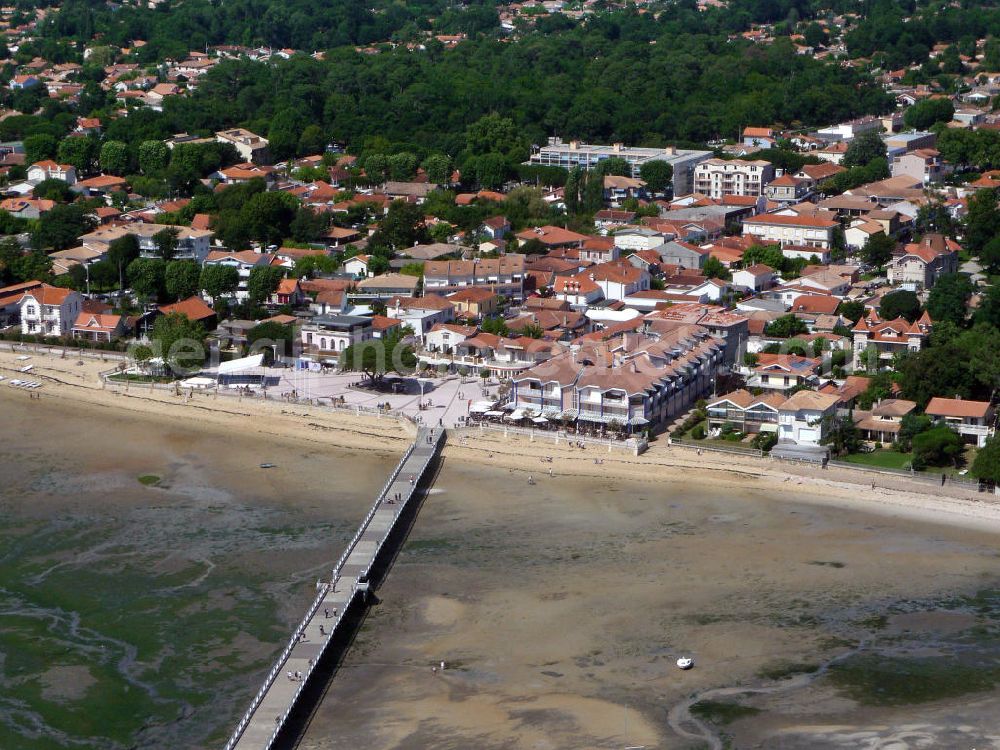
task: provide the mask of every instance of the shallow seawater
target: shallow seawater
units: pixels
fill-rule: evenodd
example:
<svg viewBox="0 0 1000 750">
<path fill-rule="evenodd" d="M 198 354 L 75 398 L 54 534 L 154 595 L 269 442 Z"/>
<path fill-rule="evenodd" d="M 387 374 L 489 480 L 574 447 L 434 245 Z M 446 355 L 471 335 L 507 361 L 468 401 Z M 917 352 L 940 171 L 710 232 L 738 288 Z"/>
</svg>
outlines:
<svg viewBox="0 0 1000 750">
<path fill-rule="evenodd" d="M 521 471 L 457 465 L 448 458 L 370 617 L 300 744 L 304 750 L 344 748 L 560 748 L 641 746 L 663 748 L 826 748 L 889 747 L 1000 747 L 1000 671 L 997 537 L 988 533 L 807 502 L 801 485 L 789 492 L 722 487 L 694 475 L 688 483 L 560 475 L 527 484 L 533 461 Z M 682 708 L 688 701 L 702 702 L 700 728 Z M 683 672 L 674 665 L 679 655 L 694 657 L 695 669 Z M 430 670 L 442 660 L 449 666 L 443 673 Z"/>
<path fill-rule="evenodd" d="M 268 444 L 261 438 L 202 429 L 196 425 L 80 410 L 21 400 L 0 400 L 0 749 L 16 750 L 216 747 L 222 743 L 312 595 L 315 583 L 338 557 L 395 457 L 388 454 L 341 455 L 311 446 Z M 276 468 L 260 469 L 265 458 Z"/>
</svg>

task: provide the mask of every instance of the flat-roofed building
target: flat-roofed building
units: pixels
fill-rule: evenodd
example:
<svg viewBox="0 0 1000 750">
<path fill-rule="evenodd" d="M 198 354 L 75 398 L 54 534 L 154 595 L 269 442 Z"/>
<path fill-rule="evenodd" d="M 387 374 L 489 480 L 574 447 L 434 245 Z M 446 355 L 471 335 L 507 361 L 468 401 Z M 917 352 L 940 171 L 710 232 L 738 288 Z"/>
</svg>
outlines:
<svg viewBox="0 0 1000 750">
<path fill-rule="evenodd" d="M 692 192 L 694 169 L 697 164 L 712 156 L 712 151 L 678 149 L 672 146 L 664 148 L 646 148 L 626 146 L 620 143 L 609 145 L 586 144 L 576 140 L 565 142 L 560 138 L 549 138 L 547 144 L 534 151 L 527 163 L 536 165 L 555 166 L 571 169 L 578 166 L 589 170 L 605 159 L 614 157 L 626 159 L 632 170 L 631 177 L 639 177 L 640 168 L 647 162 L 659 160 L 669 163 L 674 168 L 673 191 L 676 196 Z"/>
</svg>

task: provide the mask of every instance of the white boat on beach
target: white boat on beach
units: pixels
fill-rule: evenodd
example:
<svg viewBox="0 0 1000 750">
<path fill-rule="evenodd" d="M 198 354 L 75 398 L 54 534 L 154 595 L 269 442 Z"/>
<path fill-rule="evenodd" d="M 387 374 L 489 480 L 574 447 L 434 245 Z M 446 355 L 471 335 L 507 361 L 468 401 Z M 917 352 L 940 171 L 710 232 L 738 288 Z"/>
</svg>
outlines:
<svg viewBox="0 0 1000 750">
<path fill-rule="evenodd" d="M 693 659 L 686 657 L 682 657 L 677 659 L 676 663 L 677 667 L 683 670 L 688 670 L 692 668 L 694 664 Z"/>
</svg>

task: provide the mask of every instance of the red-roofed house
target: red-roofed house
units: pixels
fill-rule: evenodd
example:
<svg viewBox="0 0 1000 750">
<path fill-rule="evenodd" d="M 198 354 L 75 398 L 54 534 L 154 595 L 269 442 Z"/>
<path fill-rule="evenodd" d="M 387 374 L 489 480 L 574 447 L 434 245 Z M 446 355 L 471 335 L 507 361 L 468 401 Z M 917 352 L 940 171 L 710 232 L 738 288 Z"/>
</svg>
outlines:
<svg viewBox="0 0 1000 750">
<path fill-rule="evenodd" d="M 889 282 L 913 289 L 924 289 L 933 287 L 939 277 L 944 274 L 956 272 L 958 267 L 958 255 L 959 245 L 952 240 L 946 238 L 939 234 L 926 234 L 919 243 L 909 243 L 893 252 L 893 257 L 887 268 Z"/>
<path fill-rule="evenodd" d="M 588 238 L 588 236 L 559 227 L 550 225 L 523 230 L 515 235 L 521 243 L 531 240 L 537 240 L 543 245 L 550 248 L 559 247 L 581 247 Z"/>
<path fill-rule="evenodd" d="M 172 304 L 160 306 L 158 312 L 167 315 L 176 313 L 184 316 L 193 322 L 201 323 L 207 330 L 213 330 L 217 324 L 217 316 L 214 310 L 210 307 L 197 295 Z"/>
<path fill-rule="evenodd" d="M 877 350 L 881 361 L 891 362 L 897 352 L 916 352 L 921 350 L 933 328 L 933 322 L 926 312 L 915 322 L 911 324 L 902 317 L 892 321 L 882 321 L 874 310 L 869 310 L 858 321 L 852 330 L 853 346 L 853 366 L 856 371 L 863 365 L 862 356 L 869 349 Z"/>
<path fill-rule="evenodd" d="M 995 432 L 994 426 L 996 414 L 991 402 L 975 401 L 956 398 L 945 398 L 935 397 L 930 400 L 924 412 L 940 423 L 946 424 L 968 440 L 976 443 L 980 449 Z"/>
<path fill-rule="evenodd" d="M 268 300 L 269 304 L 280 306 L 289 306 L 294 307 L 302 304 L 306 298 L 302 290 L 298 279 L 294 278 L 285 278 L 280 281 L 276 290 Z"/>
<path fill-rule="evenodd" d="M 793 216 L 777 214 L 762 214 L 743 220 L 744 233 L 752 235 L 755 240 L 763 244 L 797 245 L 827 249 L 832 248 L 834 230 L 839 226 L 837 222 L 829 219 L 811 216 Z"/>
<path fill-rule="evenodd" d="M 75 167 L 67 164 L 59 164 L 51 160 L 44 160 L 33 164 L 27 169 L 27 178 L 30 183 L 37 184 L 48 179 L 55 179 L 63 181 L 70 185 L 76 184 L 77 179 Z"/>
<path fill-rule="evenodd" d="M 122 315 L 82 312 L 77 317 L 72 329 L 72 336 L 77 339 L 84 339 L 99 342 L 110 342 L 123 336 L 127 330 L 127 318 Z"/>
</svg>

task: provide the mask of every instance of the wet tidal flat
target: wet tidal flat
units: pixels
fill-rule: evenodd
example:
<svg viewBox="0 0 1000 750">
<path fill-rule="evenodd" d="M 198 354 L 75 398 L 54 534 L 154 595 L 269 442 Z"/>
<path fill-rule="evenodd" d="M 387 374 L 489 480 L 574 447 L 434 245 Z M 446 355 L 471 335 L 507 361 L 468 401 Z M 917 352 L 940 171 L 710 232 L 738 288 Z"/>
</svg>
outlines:
<svg viewBox="0 0 1000 750">
<path fill-rule="evenodd" d="M 391 455 L 334 453 L 310 444 L 272 444 L 252 436 L 201 429 L 194 425 L 16 399 L 0 397 L 0 681 L 0 746 L 6 750 L 47 750 L 51 748 L 204 748 L 221 746 L 313 594 L 312 582 L 327 574 L 397 457 Z"/>
<path fill-rule="evenodd" d="M 303 739 L 302 748 L 559 748 L 644 746 L 648 748 L 849 748 L 894 741 L 893 747 L 1000 747 L 1000 547 L 991 533 L 803 502 L 807 486 L 733 492 L 694 475 L 688 483 L 627 482 L 568 476 L 550 478 L 533 466 L 534 486 L 523 472 L 458 465 L 448 459 L 374 607 Z M 682 673 L 674 664 L 681 654 L 695 658 L 695 669 Z"/>
</svg>

